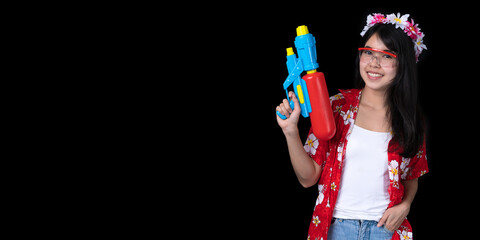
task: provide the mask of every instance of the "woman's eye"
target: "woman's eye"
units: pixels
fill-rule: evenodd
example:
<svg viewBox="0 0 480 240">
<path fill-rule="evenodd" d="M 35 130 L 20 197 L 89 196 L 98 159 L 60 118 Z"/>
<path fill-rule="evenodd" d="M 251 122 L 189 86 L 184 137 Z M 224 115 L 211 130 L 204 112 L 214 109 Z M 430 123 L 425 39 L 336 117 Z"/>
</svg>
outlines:
<svg viewBox="0 0 480 240">
<path fill-rule="evenodd" d="M 386 53 L 383 57 L 383 58 L 392 59 L 393 59 L 393 57 L 387 54 Z"/>
<path fill-rule="evenodd" d="M 374 53 L 372 51 L 368 50 L 364 50 L 364 54 L 368 55 L 372 55 Z"/>
</svg>

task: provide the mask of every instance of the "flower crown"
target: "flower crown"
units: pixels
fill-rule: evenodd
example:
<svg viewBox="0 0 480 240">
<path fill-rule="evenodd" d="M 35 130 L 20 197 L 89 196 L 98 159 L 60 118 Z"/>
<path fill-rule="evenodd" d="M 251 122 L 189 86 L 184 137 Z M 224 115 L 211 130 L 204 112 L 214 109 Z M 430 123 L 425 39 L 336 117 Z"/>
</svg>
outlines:
<svg viewBox="0 0 480 240">
<path fill-rule="evenodd" d="M 363 37 L 368 30 L 369 29 L 376 24 L 393 24 L 396 28 L 400 28 L 413 40 L 414 44 L 414 48 L 417 62 L 418 62 L 418 56 L 422 53 L 423 49 L 427 49 L 426 45 L 423 42 L 423 37 L 426 35 L 420 32 L 420 28 L 414 22 L 412 18 L 410 23 L 407 19 L 410 15 L 405 13 L 402 17 L 400 13 L 396 14 L 388 14 L 385 18 L 385 15 L 379 13 L 375 13 L 367 16 L 367 24 L 364 28 L 360 35 Z"/>
</svg>

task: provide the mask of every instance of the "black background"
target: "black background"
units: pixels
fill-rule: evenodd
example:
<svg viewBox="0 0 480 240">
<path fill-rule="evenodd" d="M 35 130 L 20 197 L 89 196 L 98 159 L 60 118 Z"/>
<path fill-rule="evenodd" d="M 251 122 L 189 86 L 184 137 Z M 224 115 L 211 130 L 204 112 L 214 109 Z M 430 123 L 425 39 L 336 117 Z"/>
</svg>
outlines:
<svg viewBox="0 0 480 240">
<path fill-rule="evenodd" d="M 477 62 L 475 42 L 476 32 L 464 5 L 418 6 L 411 2 L 382 7 L 366 4 L 354 6 L 346 2 L 326 5 L 320 3 L 271 6 L 267 8 L 230 6 L 204 16 L 202 22 L 188 27 L 192 48 L 190 54 L 192 62 L 198 62 L 189 70 L 196 73 L 189 87 L 188 116 L 192 124 L 183 124 L 175 139 L 180 147 L 176 150 L 186 161 L 179 164 L 189 169 L 184 186 L 188 188 L 183 222 L 197 221 L 195 229 L 203 235 L 223 237 L 228 236 L 275 239 L 306 239 L 309 223 L 317 194 L 316 186 L 306 189 L 300 185 L 292 169 L 284 136 L 276 121 L 275 108 L 285 96 L 282 85 L 287 75 L 285 48 L 294 46 L 295 30 L 298 25 L 307 25 L 309 30 L 316 38 L 319 71 L 324 72 L 330 96 L 338 93 L 338 89 L 353 88 L 354 64 L 361 32 L 369 13 L 409 13 L 425 35 L 424 42 L 428 49 L 423 51 L 418 64 L 420 83 L 420 100 L 428 121 L 427 150 L 430 173 L 420 178 L 418 191 L 408 217 L 413 227 L 415 239 L 443 239 L 469 224 L 461 217 L 469 215 L 475 208 L 471 199 L 475 195 L 471 179 L 474 159 L 466 137 L 472 137 L 477 111 L 473 110 L 474 70 Z M 310 120 L 302 118 L 298 124 L 303 142 L 310 127 Z M 179 74 L 179 80 L 193 76 Z"/>
</svg>

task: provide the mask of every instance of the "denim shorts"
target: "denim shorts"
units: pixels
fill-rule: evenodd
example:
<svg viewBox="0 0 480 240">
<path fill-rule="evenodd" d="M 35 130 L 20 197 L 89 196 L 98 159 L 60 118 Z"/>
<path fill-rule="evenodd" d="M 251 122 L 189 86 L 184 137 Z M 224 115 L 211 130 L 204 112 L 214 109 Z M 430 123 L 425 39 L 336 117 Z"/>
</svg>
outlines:
<svg viewBox="0 0 480 240">
<path fill-rule="evenodd" d="M 380 240 L 391 239 L 394 232 L 387 230 L 384 225 L 380 227 L 377 227 L 378 222 L 371 220 L 361 220 L 345 219 L 333 218 L 332 223 L 329 229 L 328 236 L 328 240 L 342 240 L 346 239 L 365 240 Z"/>
</svg>

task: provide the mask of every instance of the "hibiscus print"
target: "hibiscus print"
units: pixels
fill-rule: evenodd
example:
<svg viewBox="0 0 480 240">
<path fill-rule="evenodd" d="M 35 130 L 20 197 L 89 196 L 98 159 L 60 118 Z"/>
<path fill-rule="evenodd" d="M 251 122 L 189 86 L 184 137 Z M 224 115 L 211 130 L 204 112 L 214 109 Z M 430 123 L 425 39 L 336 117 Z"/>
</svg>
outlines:
<svg viewBox="0 0 480 240">
<path fill-rule="evenodd" d="M 346 112 L 341 111 L 340 114 L 343 118 L 345 126 L 346 125 L 347 125 L 354 121 L 353 117 L 353 113 L 352 109 L 350 109 Z"/>
<path fill-rule="evenodd" d="M 319 216 L 315 216 L 314 215 L 313 220 L 312 222 L 316 225 L 314 226 L 318 227 L 318 225 L 320 222 L 319 218 L 317 217 Z"/>
<path fill-rule="evenodd" d="M 318 188 L 319 194 L 316 201 L 316 205 L 314 206 L 316 206 L 322 203 L 324 198 L 324 185 L 322 184 L 318 184 Z"/>
<path fill-rule="evenodd" d="M 402 161 L 400 165 L 401 172 L 402 172 L 401 178 L 402 180 L 406 180 L 407 175 L 409 172 L 409 168 L 407 167 L 409 164 L 411 159 L 410 158 L 406 158 L 402 157 Z"/>
<path fill-rule="evenodd" d="M 421 149 L 416 155 L 417 158 L 421 158 L 423 156 L 423 152 Z"/>
<path fill-rule="evenodd" d="M 342 142 L 337 148 L 337 159 L 338 161 L 342 161 L 343 157 L 343 151 L 344 145 Z"/>
<path fill-rule="evenodd" d="M 305 146 L 304 144 L 304 147 L 305 151 L 311 155 L 315 155 L 318 145 L 319 145 L 318 140 L 313 133 L 308 136 Z"/>
<path fill-rule="evenodd" d="M 342 93 L 339 93 L 335 95 L 330 97 L 329 99 L 330 101 L 331 106 L 333 104 L 331 103 L 335 100 L 338 100 L 344 98 Z"/>
<path fill-rule="evenodd" d="M 400 233 L 400 230 L 397 231 L 398 234 L 399 232 L 400 238 L 402 240 L 412 240 L 412 232 L 410 232 L 405 229 L 403 229 Z"/>
<path fill-rule="evenodd" d="M 335 191 L 337 187 L 334 181 L 333 183 L 332 181 L 331 188 L 334 192 Z"/>
<path fill-rule="evenodd" d="M 396 160 L 392 160 L 388 166 L 389 176 L 390 181 L 392 181 L 394 187 L 399 188 L 398 181 L 398 162 Z"/>
</svg>

